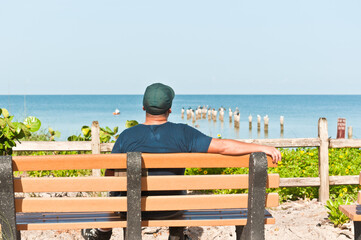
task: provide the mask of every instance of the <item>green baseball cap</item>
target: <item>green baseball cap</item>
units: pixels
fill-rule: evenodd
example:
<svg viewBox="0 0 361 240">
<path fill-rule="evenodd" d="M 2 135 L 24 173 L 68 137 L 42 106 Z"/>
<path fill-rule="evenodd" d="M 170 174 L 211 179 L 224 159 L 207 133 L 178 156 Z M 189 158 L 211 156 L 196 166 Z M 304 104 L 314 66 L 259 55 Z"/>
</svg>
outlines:
<svg viewBox="0 0 361 240">
<path fill-rule="evenodd" d="M 166 85 L 159 83 L 154 83 L 146 88 L 143 99 L 143 105 L 147 113 L 154 115 L 158 115 L 163 114 L 170 109 L 172 105 L 172 101 L 174 98 L 175 94 L 172 88 Z"/>
</svg>

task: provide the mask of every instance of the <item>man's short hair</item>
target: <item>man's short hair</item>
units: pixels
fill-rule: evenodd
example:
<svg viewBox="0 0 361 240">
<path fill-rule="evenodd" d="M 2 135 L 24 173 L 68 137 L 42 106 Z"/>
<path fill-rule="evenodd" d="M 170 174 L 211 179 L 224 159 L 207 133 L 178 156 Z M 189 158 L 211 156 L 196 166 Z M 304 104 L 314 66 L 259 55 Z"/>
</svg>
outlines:
<svg viewBox="0 0 361 240">
<path fill-rule="evenodd" d="M 174 90 L 170 87 L 161 83 L 154 83 L 146 88 L 143 99 L 143 105 L 147 113 L 151 114 L 152 115 L 160 115 L 165 113 L 171 108 L 173 100 L 175 95 Z"/>
</svg>

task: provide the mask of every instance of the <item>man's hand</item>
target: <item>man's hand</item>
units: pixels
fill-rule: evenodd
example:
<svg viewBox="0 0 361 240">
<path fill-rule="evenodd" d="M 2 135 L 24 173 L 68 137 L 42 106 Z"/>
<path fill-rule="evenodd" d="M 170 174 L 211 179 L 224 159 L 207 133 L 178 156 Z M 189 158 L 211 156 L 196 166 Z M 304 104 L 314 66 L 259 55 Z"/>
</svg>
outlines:
<svg viewBox="0 0 361 240">
<path fill-rule="evenodd" d="M 267 146 L 263 146 L 264 149 L 260 151 L 267 153 L 266 154 L 272 157 L 272 162 L 275 163 L 279 163 L 277 162 L 281 161 L 281 152 L 277 149 L 274 147 Z"/>
</svg>

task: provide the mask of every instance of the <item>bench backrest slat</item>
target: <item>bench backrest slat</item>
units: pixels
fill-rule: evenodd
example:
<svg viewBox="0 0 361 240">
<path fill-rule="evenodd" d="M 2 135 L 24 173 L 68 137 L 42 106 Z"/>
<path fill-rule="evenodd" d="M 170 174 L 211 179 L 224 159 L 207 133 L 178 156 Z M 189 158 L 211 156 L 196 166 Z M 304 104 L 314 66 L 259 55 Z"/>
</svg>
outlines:
<svg viewBox="0 0 361 240">
<path fill-rule="evenodd" d="M 21 192 L 84 192 L 93 191 L 97 192 L 102 191 L 127 191 L 127 181 L 126 177 L 67 177 L 43 178 L 16 178 L 14 181 L 14 192 Z M 196 176 L 154 176 L 142 177 L 142 191 L 171 190 L 200 190 L 223 189 L 248 189 L 248 175 L 198 175 Z M 278 174 L 269 174 L 266 188 L 278 188 L 280 180 Z"/>
<path fill-rule="evenodd" d="M 88 169 L 101 169 L 105 168 L 124 169 L 126 168 L 126 154 L 87 154 L 85 158 L 84 155 L 56 155 L 34 156 L 13 156 L 13 171 L 19 171 L 46 170 Z M 235 156 L 205 153 L 178 153 L 158 154 L 142 153 L 142 168 L 211 168 L 234 167 L 249 167 L 249 155 Z M 269 167 L 276 167 L 271 158 L 267 157 Z"/>
<path fill-rule="evenodd" d="M 15 199 L 16 212 L 87 212 L 92 211 L 96 212 L 111 211 L 127 211 L 127 202 L 126 197 L 102 197 L 84 198 L 78 197 L 80 198 L 21 198 Z M 247 194 L 233 194 L 231 195 L 210 195 L 168 196 L 160 196 L 142 197 L 142 211 L 182 210 L 203 209 L 212 209 L 223 208 L 227 209 L 236 208 L 247 208 L 248 196 Z M 277 207 L 279 199 L 278 194 L 272 193 L 266 194 L 266 207 Z"/>
</svg>

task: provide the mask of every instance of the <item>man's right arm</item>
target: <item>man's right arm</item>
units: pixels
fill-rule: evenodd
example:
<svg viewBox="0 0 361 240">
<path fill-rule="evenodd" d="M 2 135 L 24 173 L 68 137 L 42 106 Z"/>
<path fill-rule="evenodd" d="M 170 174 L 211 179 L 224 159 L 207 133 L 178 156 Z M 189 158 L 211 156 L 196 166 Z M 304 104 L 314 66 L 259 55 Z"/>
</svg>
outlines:
<svg viewBox="0 0 361 240">
<path fill-rule="evenodd" d="M 263 152 L 272 157 L 273 161 L 273 162 L 278 163 L 276 162 L 281 161 L 281 154 L 279 150 L 273 147 L 269 146 L 255 144 L 251 143 L 247 143 L 239 141 L 228 139 L 220 139 L 212 138 L 210 145 L 208 149 L 208 153 L 216 153 L 228 155 L 240 155 L 249 154 L 253 152 Z"/>
</svg>

